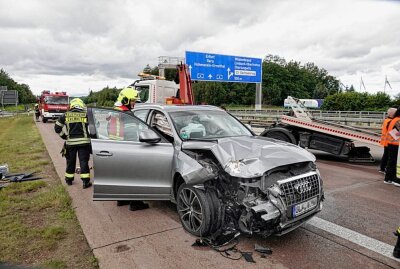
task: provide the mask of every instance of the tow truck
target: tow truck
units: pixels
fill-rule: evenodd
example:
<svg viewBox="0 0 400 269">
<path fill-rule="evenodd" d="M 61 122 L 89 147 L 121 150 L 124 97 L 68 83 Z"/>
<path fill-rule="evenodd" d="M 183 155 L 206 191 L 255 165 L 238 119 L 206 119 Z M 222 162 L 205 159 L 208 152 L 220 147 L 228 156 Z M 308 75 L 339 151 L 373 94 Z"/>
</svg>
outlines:
<svg viewBox="0 0 400 269">
<path fill-rule="evenodd" d="M 355 141 L 371 145 L 379 146 L 380 138 L 381 134 L 363 129 L 324 121 L 313 118 L 304 106 L 300 100 L 289 96 L 287 100 L 291 108 L 289 115 L 282 115 L 279 121 L 275 123 L 262 132 L 260 136 L 268 137 L 292 143 L 307 149 L 314 149 L 323 151 L 346 158 L 351 162 L 374 162 L 374 158 L 370 155 L 370 149 L 366 146 L 356 147 L 354 144 Z"/>
<path fill-rule="evenodd" d="M 40 115 L 44 124 L 50 119 L 56 119 L 60 117 L 64 113 L 68 110 L 69 102 L 69 97 L 66 92 L 55 92 L 51 93 L 51 92 L 46 90 L 41 93 L 39 100 L 39 105 Z"/>
<path fill-rule="evenodd" d="M 130 86 L 136 88 L 134 89 L 138 91 L 141 104 L 142 103 L 165 104 L 185 104 L 194 105 L 194 100 L 193 93 L 190 76 L 188 70 L 187 64 L 180 63 L 182 64 L 177 65 L 178 72 L 177 73 L 177 78 L 173 81 L 165 80 L 165 78 L 161 76 L 157 76 L 141 73 L 139 75 L 140 79 L 131 84 Z"/>
</svg>

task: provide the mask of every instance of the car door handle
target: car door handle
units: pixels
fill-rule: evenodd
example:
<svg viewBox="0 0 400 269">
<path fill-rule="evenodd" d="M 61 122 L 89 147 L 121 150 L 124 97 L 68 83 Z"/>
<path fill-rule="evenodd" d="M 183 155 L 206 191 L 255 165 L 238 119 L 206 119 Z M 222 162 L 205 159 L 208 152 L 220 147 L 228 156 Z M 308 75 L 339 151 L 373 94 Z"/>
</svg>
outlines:
<svg viewBox="0 0 400 269">
<path fill-rule="evenodd" d="M 95 154 L 98 156 L 104 156 L 108 157 L 109 156 L 113 156 L 113 154 L 107 151 L 99 151 L 101 152 Z"/>
</svg>

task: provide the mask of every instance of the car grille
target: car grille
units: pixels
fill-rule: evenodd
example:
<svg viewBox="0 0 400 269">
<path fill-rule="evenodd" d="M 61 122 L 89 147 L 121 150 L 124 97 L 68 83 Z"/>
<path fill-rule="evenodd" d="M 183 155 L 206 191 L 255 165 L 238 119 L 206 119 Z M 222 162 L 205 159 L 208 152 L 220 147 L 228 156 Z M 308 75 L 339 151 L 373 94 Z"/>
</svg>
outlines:
<svg viewBox="0 0 400 269">
<path fill-rule="evenodd" d="M 311 172 L 313 173 L 309 173 L 291 178 L 291 179 L 282 180 L 281 182 L 277 181 L 281 190 L 282 199 L 285 203 L 287 207 L 293 206 L 294 205 L 308 200 L 318 195 L 320 191 L 320 181 L 319 177 L 317 173 Z"/>
</svg>

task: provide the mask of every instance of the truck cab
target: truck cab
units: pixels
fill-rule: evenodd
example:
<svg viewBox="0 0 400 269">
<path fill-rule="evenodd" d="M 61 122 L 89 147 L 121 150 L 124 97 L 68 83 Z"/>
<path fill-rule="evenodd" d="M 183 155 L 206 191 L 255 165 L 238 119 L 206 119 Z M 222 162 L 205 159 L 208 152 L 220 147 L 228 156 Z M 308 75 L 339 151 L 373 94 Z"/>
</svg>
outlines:
<svg viewBox="0 0 400 269">
<path fill-rule="evenodd" d="M 177 84 L 173 81 L 166 80 L 161 77 L 143 74 L 140 80 L 135 81 L 132 85 L 138 92 L 140 98 L 140 102 L 143 103 L 164 104 L 168 102 L 168 98 L 177 96 L 179 88 L 179 84 Z"/>
<path fill-rule="evenodd" d="M 50 91 L 42 91 L 41 95 L 39 99 L 39 107 L 40 115 L 42 118 L 42 122 L 45 123 L 50 119 L 56 119 L 60 117 L 64 113 L 68 110 L 69 102 L 69 97 L 66 92 L 55 92 L 51 93 Z"/>
</svg>

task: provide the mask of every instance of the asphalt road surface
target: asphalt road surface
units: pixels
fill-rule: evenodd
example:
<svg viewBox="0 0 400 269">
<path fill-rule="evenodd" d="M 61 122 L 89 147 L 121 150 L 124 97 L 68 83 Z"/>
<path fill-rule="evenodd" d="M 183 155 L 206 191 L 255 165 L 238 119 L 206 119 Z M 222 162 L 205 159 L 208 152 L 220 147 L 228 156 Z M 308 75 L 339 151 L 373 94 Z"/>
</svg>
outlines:
<svg viewBox="0 0 400 269">
<path fill-rule="evenodd" d="M 243 258 L 236 261 L 228 259 L 208 248 L 191 247 L 196 238 L 185 232 L 181 226 L 174 204 L 167 202 L 150 202 L 150 209 L 133 212 L 129 211 L 127 206 L 117 207 L 115 202 L 92 202 L 92 189 L 82 190 L 81 182 L 76 178 L 74 185 L 67 188 L 73 200 L 73 205 L 85 235 L 99 262 L 101 268 L 249 268 L 400 268 L 400 261 L 390 256 L 397 239 L 392 233 L 400 224 L 400 188 L 383 183 L 383 174 L 378 172 L 378 165 L 383 149 L 373 147 L 372 152 L 378 163 L 370 165 L 353 164 L 329 154 L 313 151 L 318 159 L 317 163 L 323 177 L 326 200 L 322 212 L 300 228 L 284 236 L 264 239 L 259 237 L 250 238 L 243 236 L 239 238 L 238 250 L 252 252 L 255 263 L 246 262 Z M 54 122 L 45 123 L 40 122 L 36 123 L 61 180 L 64 176 L 65 162 L 59 154 L 63 142 L 53 131 Z M 264 257 L 254 251 L 254 243 L 271 248 L 273 253 Z"/>
</svg>

